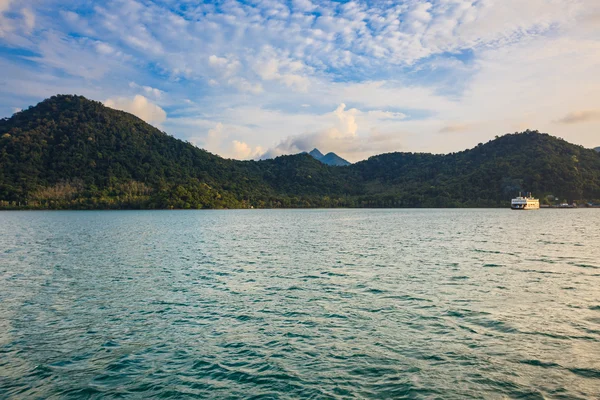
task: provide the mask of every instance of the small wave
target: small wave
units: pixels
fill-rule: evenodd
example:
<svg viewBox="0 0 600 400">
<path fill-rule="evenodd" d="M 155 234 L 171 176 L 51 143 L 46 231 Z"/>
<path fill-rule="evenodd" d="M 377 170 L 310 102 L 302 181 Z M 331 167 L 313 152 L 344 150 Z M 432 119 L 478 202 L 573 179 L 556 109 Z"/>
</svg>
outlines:
<svg viewBox="0 0 600 400">
<path fill-rule="evenodd" d="M 544 270 L 528 269 L 520 269 L 519 272 L 534 273 L 546 275 L 564 275 L 564 273 L 549 271 Z"/>
<path fill-rule="evenodd" d="M 387 290 L 372 288 L 370 288 L 366 290 L 366 292 L 375 294 L 379 294 L 386 293 L 387 291 Z"/>
<path fill-rule="evenodd" d="M 519 399 L 544 400 L 545 398 L 541 393 L 530 388 L 505 379 L 494 379 L 486 377 L 481 377 L 478 373 L 476 378 L 473 381 L 491 388 L 497 393 L 504 393 L 510 398 Z"/>
<path fill-rule="evenodd" d="M 291 318 L 301 317 L 310 315 L 309 313 L 297 311 L 288 311 L 283 314 L 284 317 Z"/>
<path fill-rule="evenodd" d="M 586 368 L 568 368 L 568 370 L 574 374 L 587 378 L 589 378 L 600 379 L 600 370 L 596 369 Z"/>
<path fill-rule="evenodd" d="M 461 318 L 472 317 L 470 318 L 483 316 L 487 315 L 491 315 L 488 312 L 476 311 L 468 309 L 456 309 L 452 310 L 448 310 L 443 314 L 450 317 L 456 317 Z"/>
<path fill-rule="evenodd" d="M 464 318 L 465 316 L 465 314 L 458 311 L 450 310 L 452 311 L 447 311 L 445 314 L 448 316 L 453 317 Z"/>
<path fill-rule="evenodd" d="M 483 319 L 474 319 L 470 318 L 472 319 L 468 319 L 468 322 L 486 328 L 502 333 L 511 333 L 509 334 L 521 333 L 519 330 L 502 321 Z"/>
<path fill-rule="evenodd" d="M 546 258 L 535 258 L 533 259 L 526 259 L 526 261 L 539 262 L 541 263 L 554 264 L 556 263 L 556 261 Z"/>
<path fill-rule="evenodd" d="M 522 364 L 525 364 L 534 366 L 538 366 L 544 368 L 552 368 L 561 367 L 560 365 L 552 362 L 544 362 L 540 360 L 534 359 L 526 359 L 524 360 L 519 360 L 518 362 Z"/>
<path fill-rule="evenodd" d="M 320 273 L 323 275 L 330 276 L 343 277 L 347 277 L 348 275 L 346 274 L 330 272 L 331 271 L 324 271 Z"/>
<path fill-rule="evenodd" d="M 58 393 L 61 397 L 68 398 L 98 398 L 102 396 L 103 392 L 95 388 L 91 387 L 81 388 L 71 389 L 65 390 Z"/>
<path fill-rule="evenodd" d="M 477 334 L 479 333 L 475 330 L 465 325 L 459 325 L 461 324 L 457 325 L 459 328 L 464 330 L 470 333 Z"/>
<path fill-rule="evenodd" d="M 562 245 L 567 244 L 564 242 L 560 242 L 544 240 L 538 240 L 538 243 L 553 245 Z"/>
<path fill-rule="evenodd" d="M 578 267 L 590 269 L 600 269 L 600 267 L 594 265 L 588 264 L 572 263 L 568 263 L 577 267 Z"/>
<path fill-rule="evenodd" d="M 386 296 L 383 296 L 383 298 L 390 299 L 402 300 L 407 301 L 417 301 L 432 302 L 432 300 L 424 298 L 417 297 L 409 295 L 390 295 Z"/>
<path fill-rule="evenodd" d="M 52 369 L 49 365 L 39 364 L 41 365 L 37 365 L 29 372 L 28 376 L 40 378 L 46 378 L 51 376 L 52 374 Z"/>
<path fill-rule="evenodd" d="M 326 318 L 343 319 L 348 319 L 349 317 L 345 315 L 333 313 L 332 314 L 328 314 L 327 313 Z"/>
<path fill-rule="evenodd" d="M 522 334 L 529 335 L 549 337 L 550 338 L 564 340 L 571 340 L 575 339 L 596 342 L 599 340 L 595 338 L 590 336 L 567 335 L 563 335 L 555 333 L 548 332 L 534 331 L 523 331 Z"/>
<path fill-rule="evenodd" d="M 300 279 L 308 280 L 309 279 L 321 279 L 321 277 L 316 275 L 303 275 L 305 276 L 301 276 Z"/>
</svg>

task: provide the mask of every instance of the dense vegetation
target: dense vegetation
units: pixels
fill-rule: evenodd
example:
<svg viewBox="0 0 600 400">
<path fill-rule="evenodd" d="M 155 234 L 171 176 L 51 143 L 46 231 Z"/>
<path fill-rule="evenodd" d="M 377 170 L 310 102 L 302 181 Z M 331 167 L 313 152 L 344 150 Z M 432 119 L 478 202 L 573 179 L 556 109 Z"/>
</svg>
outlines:
<svg viewBox="0 0 600 400">
<path fill-rule="evenodd" d="M 227 160 L 167 135 L 130 114 L 107 108 L 100 103 L 77 96 L 56 96 L 0 122 L 0 208 L 104 209 L 119 208 L 223 208 L 276 207 L 434 207 L 505 206 L 518 191 L 530 191 L 543 199 L 550 194 L 566 200 L 600 200 L 600 154 L 551 136 L 530 131 L 506 135 L 466 151 L 444 155 L 413 153 L 392 153 L 375 156 L 351 166 L 339 167 L 328 166 L 305 154 L 279 157 L 273 160 L 255 161 Z"/>
</svg>

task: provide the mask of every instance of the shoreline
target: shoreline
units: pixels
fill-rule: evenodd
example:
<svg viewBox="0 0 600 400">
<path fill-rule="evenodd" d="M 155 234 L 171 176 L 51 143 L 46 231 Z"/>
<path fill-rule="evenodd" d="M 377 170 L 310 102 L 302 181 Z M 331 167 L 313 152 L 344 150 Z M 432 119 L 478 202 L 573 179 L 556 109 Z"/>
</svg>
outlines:
<svg viewBox="0 0 600 400">
<path fill-rule="evenodd" d="M 273 211 L 278 210 L 284 210 L 288 211 L 295 210 L 385 210 L 496 210 L 519 211 L 559 210 L 573 210 L 600 209 L 600 206 L 572 207 L 542 207 L 532 210 L 514 210 L 509 207 L 298 207 L 286 208 L 282 207 L 272 208 L 214 208 L 198 209 L 174 208 L 170 209 L 164 208 L 121 208 L 109 209 L 105 208 L 91 209 L 79 209 L 75 208 L 71 209 L 68 208 L 62 209 L 22 208 L 0 209 L 0 212 L 21 211 L 29 211 L 33 212 L 40 211 L 80 211 L 84 212 L 89 211 L 184 211 L 238 211 L 242 210 L 251 211 L 269 210 Z"/>
</svg>

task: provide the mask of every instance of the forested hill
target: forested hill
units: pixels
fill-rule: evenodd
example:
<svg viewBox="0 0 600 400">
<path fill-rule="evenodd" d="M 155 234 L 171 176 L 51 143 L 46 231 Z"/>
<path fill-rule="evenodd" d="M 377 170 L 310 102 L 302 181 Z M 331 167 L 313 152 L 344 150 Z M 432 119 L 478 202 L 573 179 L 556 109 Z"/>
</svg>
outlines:
<svg viewBox="0 0 600 400">
<path fill-rule="evenodd" d="M 549 194 L 568 200 L 600 200 L 600 154 L 545 134 L 530 132 L 506 135 L 466 151 L 444 155 L 413 153 L 393 153 L 380 155 L 346 167 L 330 167 L 305 154 L 279 157 L 273 160 L 253 161 L 227 160 L 172 137 L 130 114 L 114 110 L 79 96 L 60 96 L 50 98 L 33 107 L 0 121 L 0 208 L 71 208 L 75 209 L 138 208 L 228 208 L 273 207 L 418 207 L 503 206 L 519 191 L 530 191 L 541 198 Z"/>
</svg>

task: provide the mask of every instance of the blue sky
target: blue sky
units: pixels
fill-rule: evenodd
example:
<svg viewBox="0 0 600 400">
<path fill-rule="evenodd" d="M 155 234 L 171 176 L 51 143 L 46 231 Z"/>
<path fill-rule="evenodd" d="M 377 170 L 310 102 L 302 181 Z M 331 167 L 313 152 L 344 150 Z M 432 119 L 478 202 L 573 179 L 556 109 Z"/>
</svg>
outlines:
<svg viewBox="0 0 600 400">
<path fill-rule="evenodd" d="M 334 151 L 352 161 L 388 151 L 455 152 L 508 132 L 537 128 L 590 148 L 600 144 L 600 4 L 595 0 L 411 0 L 404 1 L 258 0 L 232 1 L 149 0 L 0 0 L 0 116 L 7 116 L 57 93 L 76 93 L 132 113 L 175 136 L 228 158 L 247 159 L 294 153 L 318 147 L 324 152 Z"/>
</svg>

